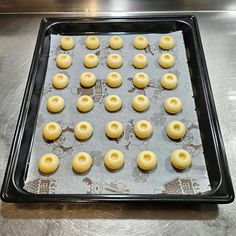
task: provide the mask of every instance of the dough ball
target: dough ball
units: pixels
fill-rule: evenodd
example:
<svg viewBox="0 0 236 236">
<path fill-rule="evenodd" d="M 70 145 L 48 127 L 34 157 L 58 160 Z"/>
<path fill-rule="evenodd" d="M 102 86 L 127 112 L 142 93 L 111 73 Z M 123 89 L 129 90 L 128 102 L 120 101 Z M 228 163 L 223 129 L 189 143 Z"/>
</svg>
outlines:
<svg viewBox="0 0 236 236">
<path fill-rule="evenodd" d="M 55 75 L 52 79 L 52 84 L 54 88 L 58 89 L 62 89 L 66 87 L 67 87 L 68 83 L 69 85 L 69 80 L 68 76 L 64 75 L 66 74 L 59 73 Z"/>
<path fill-rule="evenodd" d="M 123 125 L 120 122 L 116 121 L 111 121 L 107 123 L 105 129 L 105 133 L 109 138 L 114 139 L 121 137 L 124 131 Z"/>
<path fill-rule="evenodd" d="M 137 95 L 133 98 L 132 102 L 132 106 L 136 111 L 141 112 L 142 112 L 148 109 L 150 105 L 150 102 L 148 98 L 144 95 Z"/>
<path fill-rule="evenodd" d="M 121 168 L 124 164 L 125 159 L 123 153 L 121 151 L 114 149 L 110 150 L 105 154 L 104 160 L 104 163 L 106 167 L 112 170 L 116 170 Z"/>
<path fill-rule="evenodd" d="M 148 46 L 148 42 L 147 38 L 143 35 L 139 35 L 135 37 L 133 41 L 133 46 L 137 49 L 144 49 Z"/>
<path fill-rule="evenodd" d="M 57 67 L 62 68 L 60 69 L 65 69 L 69 68 L 72 64 L 72 59 L 70 55 L 66 54 L 59 54 L 56 59 L 56 63 Z"/>
<path fill-rule="evenodd" d="M 145 171 L 151 170 L 156 167 L 157 163 L 157 158 L 154 152 L 148 151 L 143 151 L 139 153 L 136 160 L 137 162 L 138 167 L 143 170 L 147 170 Z"/>
<path fill-rule="evenodd" d="M 150 122 L 146 120 L 141 120 L 137 122 L 136 123 L 134 127 L 134 132 L 137 137 L 141 139 L 143 139 L 147 138 L 151 136 L 153 132 L 153 130 L 152 126 Z"/>
<path fill-rule="evenodd" d="M 39 160 L 38 164 L 38 168 L 40 171 L 41 172 L 45 174 L 49 174 L 57 170 L 59 166 L 59 158 L 55 155 L 51 153 L 50 153 L 43 155 Z"/>
<path fill-rule="evenodd" d="M 122 59 L 121 55 L 117 54 L 110 54 L 109 56 L 108 54 L 107 61 L 107 65 L 111 68 L 112 68 L 116 69 L 121 67 L 123 63 L 123 59 Z"/>
<path fill-rule="evenodd" d="M 94 86 L 96 82 L 96 78 L 95 74 L 94 74 L 90 72 L 85 72 L 81 74 L 80 79 L 80 84 L 84 87 L 90 87 Z"/>
<path fill-rule="evenodd" d="M 104 103 L 104 105 L 106 109 L 107 110 L 111 112 L 114 112 L 120 110 L 122 106 L 122 101 L 120 97 L 116 95 L 110 95 L 106 97 Z"/>
<path fill-rule="evenodd" d="M 98 56 L 95 54 L 89 53 L 91 54 L 88 54 L 84 56 L 84 60 L 83 63 L 85 67 L 89 68 L 93 68 L 97 66 L 99 62 Z"/>
<path fill-rule="evenodd" d="M 74 44 L 74 39 L 70 36 L 63 36 L 61 39 L 60 44 L 61 48 L 65 50 L 72 50 L 70 49 L 74 48 L 75 42 Z"/>
<path fill-rule="evenodd" d="M 76 154 L 73 158 L 72 163 L 72 167 L 74 171 L 81 173 L 87 172 L 91 167 L 92 165 L 92 159 L 90 155 L 88 153 L 84 152 L 80 152 Z"/>
<path fill-rule="evenodd" d="M 119 49 L 123 47 L 123 39 L 119 36 L 112 36 L 109 40 L 109 44 L 110 48 L 115 49 L 115 50 Z"/>
<path fill-rule="evenodd" d="M 186 150 L 182 149 L 178 149 L 174 151 L 171 155 L 171 164 L 176 168 L 180 170 L 184 170 L 190 167 L 192 162 L 192 158 L 191 156 Z"/>
<path fill-rule="evenodd" d="M 140 88 L 138 89 L 143 89 L 147 87 L 149 85 L 150 81 L 150 80 L 147 74 L 142 72 L 138 72 L 140 73 L 136 73 L 132 80 L 133 83 L 135 87 Z"/>
<path fill-rule="evenodd" d="M 147 58 L 144 54 L 138 53 L 140 54 L 136 54 L 133 58 L 133 66 L 136 68 L 141 69 L 147 66 L 148 63 Z"/>
<path fill-rule="evenodd" d="M 50 122 L 46 123 L 43 127 L 42 134 L 43 132 L 43 137 L 48 140 L 52 141 L 58 139 L 62 132 L 60 125 L 58 123 L 54 122 Z"/>
<path fill-rule="evenodd" d="M 165 35 L 161 37 L 159 43 L 159 47 L 165 50 L 169 50 L 173 48 L 175 44 L 174 38 L 173 37 L 168 35 Z"/>
<path fill-rule="evenodd" d="M 74 128 L 74 134 L 76 138 L 80 140 L 84 140 L 88 139 L 92 136 L 93 132 L 93 128 L 91 124 L 90 123 L 86 121 L 82 121 L 82 122 L 77 123 Z"/>
<path fill-rule="evenodd" d="M 90 96 L 86 95 L 84 95 L 78 98 L 76 103 L 77 109 L 81 112 L 88 112 L 92 110 L 94 105 L 94 101 L 93 100 Z"/>
<path fill-rule="evenodd" d="M 173 57 L 174 56 L 168 53 L 164 53 L 160 55 L 159 60 L 159 65 L 163 68 L 167 69 L 173 67 L 175 63 L 175 58 Z"/>
<path fill-rule="evenodd" d="M 176 88 L 177 86 L 178 81 L 176 76 L 175 75 L 170 73 L 167 73 L 163 75 L 161 79 L 161 83 L 162 87 L 166 88 L 164 89 L 168 89 L 170 90 Z"/>
<path fill-rule="evenodd" d="M 168 136 L 172 139 L 180 139 L 184 137 L 186 132 L 186 130 L 185 126 L 182 122 L 178 121 L 172 121 L 170 122 L 169 122 L 166 128 L 166 132 Z"/>
<path fill-rule="evenodd" d="M 182 104 L 181 100 L 177 97 L 169 97 L 169 98 L 165 100 L 164 105 L 165 110 L 169 113 L 171 114 L 175 114 L 179 113 L 182 109 Z"/>
<path fill-rule="evenodd" d="M 47 107 L 48 111 L 55 113 L 59 112 L 63 110 L 65 106 L 65 102 L 63 98 L 60 96 L 50 96 L 52 97 L 48 98 L 47 103 Z"/>
<path fill-rule="evenodd" d="M 119 73 L 115 72 L 111 72 L 107 75 L 106 79 L 106 83 L 109 87 L 116 88 L 120 86 L 121 86 L 122 82 L 122 77 Z"/>
<path fill-rule="evenodd" d="M 100 42 L 98 37 L 96 36 L 88 36 L 86 39 L 85 44 L 87 48 L 93 50 L 93 49 L 97 49 L 100 45 Z"/>
</svg>

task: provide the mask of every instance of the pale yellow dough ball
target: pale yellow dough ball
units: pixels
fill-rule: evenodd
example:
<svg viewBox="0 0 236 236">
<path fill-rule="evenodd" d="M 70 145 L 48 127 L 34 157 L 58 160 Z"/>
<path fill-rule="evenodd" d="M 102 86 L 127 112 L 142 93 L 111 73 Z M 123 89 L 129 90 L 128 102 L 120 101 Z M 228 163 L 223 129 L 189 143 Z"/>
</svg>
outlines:
<svg viewBox="0 0 236 236">
<path fill-rule="evenodd" d="M 59 54 L 56 59 L 56 63 L 57 67 L 62 68 L 60 69 L 65 69 L 70 67 L 72 64 L 72 59 L 70 55 L 66 54 Z"/>
<path fill-rule="evenodd" d="M 137 49 L 144 49 L 148 46 L 148 42 L 147 38 L 143 35 L 139 35 L 135 37 L 133 41 L 133 46 Z"/>
<path fill-rule="evenodd" d="M 109 87 L 116 88 L 120 86 L 121 86 L 122 82 L 122 77 L 119 73 L 115 72 L 111 72 L 107 75 L 106 79 L 106 83 Z"/>
<path fill-rule="evenodd" d="M 142 89 L 148 86 L 150 82 L 149 76 L 145 73 L 141 72 L 137 73 L 136 73 L 132 80 L 133 83 L 135 87 L 138 87 L 136 88 Z"/>
<path fill-rule="evenodd" d="M 49 122 L 45 124 L 42 131 L 43 135 L 44 138 L 51 141 L 56 140 L 60 136 L 62 132 L 61 128 L 59 124 L 55 122 Z"/>
<path fill-rule="evenodd" d="M 61 48 L 65 50 L 71 50 L 74 46 L 75 45 L 74 40 L 71 36 L 63 36 L 61 39 L 60 44 Z"/>
<path fill-rule="evenodd" d="M 86 39 L 85 44 L 87 48 L 93 50 L 93 49 L 97 49 L 100 45 L 100 42 L 98 37 L 96 36 L 88 36 Z"/>
<path fill-rule="evenodd" d="M 52 84 L 54 88 L 58 89 L 62 89 L 66 87 L 67 87 L 68 83 L 69 85 L 69 80 L 68 76 L 64 75 L 66 74 L 59 73 L 55 75 L 52 79 Z"/>
<path fill-rule="evenodd" d="M 186 130 L 185 126 L 182 122 L 178 121 L 172 121 L 170 122 L 169 122 L 166 128 L 166 132 L 168 136 L 172 139 L 180 139 L 184 137 L 186 132 Z"/>
<path fill-rule="evenodd" d="M 92 136 L 93 132 L 93 128 L 91 124 L 90 123 L 86 121 L 82 121 L 82 122 L 77 123 L 74 128 L 74 134 L 76 138 L 80 140 L 84 140 L 88 139 Z"/>
<path fill-rule="evenodd" d="M 97 66 L 99 62 L 98 56 L 95 54 L 89 53 L 91 54 L 88 54 L 84 56 L 84 60 L 83 63 L 85 67 L 89 68 L 93 68 Z"/>
<path fill-rule="evenodd" d="M 141 112 L 142 112 L 148 109 L 150 105 L 150 102 L 148 98 L 144 95 L 137 95 L 133 98 L 132 102 L 132 106 L 136 111 Z"/>
<path fill-rule="evenodd" d="M 182 104 L 181 100 L 177 97 L 169 97 L 169 98 L 165 100 L 164 105 L 165 110 L 169 113 L 171 114 L 175 114 L 179 113 L 182 109 Z"/>
<path fill-rule="evenodd" d="M 123 39 L 119 36 L 112 36 L 109 40 L 109 44 L 110 48 L 115 49 L 115 50 L 119 49 L 123 47 Z"/>
<path fill-rule="evenodd" d="M 104 103 L 104 107 L 105 105 L 106 110 L 113 112 L 120 110 L 122 106 L 122 101 L 120 97 L 116 95 L 110 95 L 106 97 Z"/>
<path fill-rule="evenodd" d="M 121 151 L 114 149 L 110 150 L 105 154 L 104 160 L 104 163 L 106 167 L 112 170 L 116 170 L 121 168 L 124 164 L 125 159 L 123 153 Z"/>
<path fill-rule="evenodd" d="M 72 167 L 74 171 L 81 173 L 87 172 L 91 167 L 92 165 L 92 159 L 90 155 L 88 153 L 84 152 L 80 152 L 78 153 L 73 157 L 72 162 Z"/>
<path fill-rule="evenodd" d="M 175 63 L 175 59 L 174 56 L 168 53 L 164 53 L 160 55 L 159 60 L 159 65 L 163 68 L 167 69 L 172 67 Z"/>
<path fill-rule="evenodd" d="M 173 37 L 168 35 L 165 35 L 161 37 L 159 41 L 159 47 L 165 50 L 169 50 L 173 48 L 175 44 L 174 38 Z"/>
<path fill-rule="evenodd" d="M 137 137 L 141 139 L 143 139 L 147 138 L 151 136 L 153 132 L 153 130 L 152 126 L 150 122 L 146 120 L 141 120 L 137 122 L 136 123 L 134 127 L 134 132 Z"/>
<path fill-rule="evenodd" d="M 112 68 L 116 69 L 121 67 L 123 63 L 123 59 L 122 59 L 121 55 L 117 54 L 110 54 L 109 56 L 108 54 L 107 61 L 107 65 L 111 68 Z"/>
<path fill-rule="evenodd" d="M 139 153 L 136 160 L 137 162 L 138 167 L 143 170 L 147 170 L 145 171 L 151 170 L 156 167 L 157 163 L 157 158 L 154 152 L 148 151 L 143 151 Z"/>
<path fill-rule="evenodd" d="M 111 121 L 107 123 L 105 129 L 105 133 L 109 138 L 114 139 L 121 137 L 124 131 L 123 125 L 120 122 L 116 121 Z"/>
<path fill-rule="evenodd" d="M 148 63 L 147 58 L 144 54 L 138 53 L 140 54 L 136 54 L 133 58 L 133 66 L 136 68 L 141 69 L 147 66 Z"/>
<path fill-rule="evenodd" d="M 178 80 L 176 76 L 173 74 L 171 73 L 167 73 L 163 75 L 161 79 L 161 83 L 162 87 L 166 88 L 164 89 L 168 89 L 170 90 L 176 88 L 177 84 L 178 84 Z"/>
<path fill-rule="evenodd" d="M 90 72 L 85 72 L 81 74 L 80 79 L 80 84 L 84 87 L 90 87 L 94 86 L 96 82 L 96 78 L 95 74 L 94 74 Z"/>
<path fill-rule="evenodd" d="M 48 98 L 47 103 L 47 107 L 48 111 L 55 113 L 59 112 L 63 110 L 65 106 L 65 102 L 63 98 L 60 96 L 50 96 L 52 97 Z"/>
<path fill-rule="evenodd" d="M 38 168 L 40 171 L 41 172 L 45 174 L 49 174 L 57 170 L 59 166 L 59 158 L 55 155 L 51 153 L 50 153 L 43 155 L 39 160 L 38 164 Z"/>
<path fill-rule="evenodd" d="M 88 112 L 92 110 L 94 106 L 94 102 L 92 98 L 91 97 L 87 95 L 84 95 L 78 98 L 76 103 L 77 109 L 81 112 Z"/>
<path fill-rule="evenodd" d="M 171 155 L 171 164 L 176 168 L 180 170 L 184 170 L 190 167 L 192 163 L 192 158 L 190 154 L 185 150 L 183 149 L 178 149 L 174 151 Z"/>
</svg>

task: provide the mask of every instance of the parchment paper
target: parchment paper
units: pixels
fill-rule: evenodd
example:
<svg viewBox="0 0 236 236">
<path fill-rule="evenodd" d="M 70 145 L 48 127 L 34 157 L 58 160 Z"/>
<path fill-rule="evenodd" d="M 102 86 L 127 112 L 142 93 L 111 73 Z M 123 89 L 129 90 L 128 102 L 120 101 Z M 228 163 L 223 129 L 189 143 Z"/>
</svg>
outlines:
<svg viewBox="0 0 236 236">
<path fill-rule="evenodd" d="M 101 46 L 96 50 L 88 50 L 85 46 L 86 36 L 74 36 L 76 44 L 74 49 L 67 52 L 61 51 L 59 44 L 61 35 L 51 35 L 50 51 L 46 76 L 32 149 L 27 176 L 24 188 L 31 193 L 66 194 L 152 194 L 162 193 L 175 194 L 196 194 L 210 190 L 210 186 L 201 141 L 187 61 L 182 32 L 178 31 L 170 34 L 174 37 L 176 43 L 175 47 L 169 51 L 176 59 L 175 67 L 168 69 L 163 69 L 158 64 L 158 57 L 163 51 L 157 46 L 161 34 L 146 34 L 150 45 L 144 50 L 136 50 L 131 43 L 135 35 L 122 35 L 124 46 L 121 50 L 113 50 L 108 47 L 109 35 L 99 35 Z M 106 56 L 111 53 L 118 53 L 122 55 L 124 62 L 122 67 L 114 70 L 122 74 L 124 84 L 119 88 L 113 89 L 106 86 L 104 77 L 113 70 L 106 66 Z M 170 165 L 170 155 L 176 148 L 183 148 L 191 153 L 193 160 L 191 168 L 185 171 L 177 171 Z M 125 154 L 125 165 L 121 170 L 113 172 L 108 171 L 103 165 L 103 157 L 107 150 L 117 148 Z M 155 152 L 158 157 L 158 165 L 156 169 L 150 172 L 143 172 L 136 167 L 136 155 L 143 150 L 150 150 Z M 51 175 L 41 175 L 38 170 L 38 160 L 43 154 L 51 152 L 57 155 L 60 159 L 59 169 Z M 80 151 L 89 152 L 93 160 L 93 166 L 87 174 L 77 174 L 72 170 L 71 163 L 73 156 Z M 187 126 L 187 133 L 182 141 L 176 142 L 169 139 L 165 132 L 166 124 L 172 120 L 180 120 Z M 133 133 L 133 124 L 140 119 L 145 119 L 151 121 L 154 131 L 153 136 L 149 139 L 144 141 L 137 139 Z M 45 123 L 50 121 L 55 121 L 61 124 L 63 132 L 59 139 L 50 143 L 45 142 L 42 137 L 42 128 Z M 84 120 L 89 122 L 93 125 L 94 131 L 92 138 L 85 142 L 80 142 L 75 139 L 73 132 L 73 128 L 76 123 Z M 125 126 L 125 134 L 121 139 L 112 141 L 107 138 L 104 133 L 105 124 L 112 120 L 119 120 Z M 110 113 L 105 110 L 103 104 L 104 98 L 110 94 L 117 94 L 123 99 L 123 109 L 115 113 Z M 180 114 L 174 115 L 167 114 L 163 107 L 164 100 L 171 96 L 177 96 L 183 101 L 183 110 Z M 47 111 L 46 100 L 52 95 L 61 95 L 65 100 L 66 105 L 62 113 L 52 114 Z M 77 111 L 76 106 L 76 101 L 79 95 L 87 94 L 93 97 L 95 104 L 93 111 L 84 114 Z M 145 94 L 151 101 L 150 109 L 143 113 L 135 112 L 131 106 L 132 98 L 138 94 Z M 132 83 L 131 79 L 138 71 L 143 71 L 148 74 L 151 80 L 150 86 L 143 90 L 136 89 Z M 169 72 L 176 74 L 178 78 L 178 87 L 170 91 L 164 90 L 160 84 L 160 79 L 163 74 Z M 62 90 L 55 90 L 51 84 L 51 77 L 60 72 L 67 74 L 71 80 L 68 87 Z M 86 71 L 94 72 L 98 81 L 92 89 L 84 89 L 80 87 L 79 80 L 80 74 Z M 55 58 L 60 53 L 69 53 L 73 59 L 73 64 L 69 69 L 63 70 L 56 67 Z M 148 66 L 144 69 L 135 69 L 132 65 L 132 57 L 137 53 L 144 53 L 148 59 Z M 99 56 L 99 65 L 92 69 L 86 69 L 83 65 L 83 56 L 92 52 Z"/>
</svg>

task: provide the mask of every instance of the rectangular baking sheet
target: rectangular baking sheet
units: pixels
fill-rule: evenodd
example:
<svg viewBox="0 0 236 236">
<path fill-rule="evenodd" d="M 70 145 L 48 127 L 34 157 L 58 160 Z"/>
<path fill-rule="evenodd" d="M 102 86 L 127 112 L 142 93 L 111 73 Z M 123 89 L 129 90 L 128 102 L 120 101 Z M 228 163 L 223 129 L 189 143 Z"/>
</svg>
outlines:
<svg viewBox="0 0 236 236">
<path fill-rule="evenodd" d="M 144 201 L 190 203 L 228 203 L 234 201 L 234 193 L 228 167 L 210 84 L 196 18 L 192 16 L 155 16 L 157 17 L 115 18 L 96 18 L 92 19 L 80 18 L 47 18 L 42 20 L 23 101 L 16 129 L 1 193 L 2 200 L 9 202 L 39 202 L 43 201 L 70 202 L 113 201 Z M 195 107 L 197 115 L 198 123 L 196 119 L 190 123 L 185 120 L 188 130 L 188 134 L 195 134 L 186 139 L 187 142 L 170 142 L 171 148 L 184 147 L 191 152 L 198 151 L 192 155 L 199 156 L 200 163 L 196 163 L 197 158 L 194 157 L 193 167 L 190 171 L 205 173 L 203 153 L 205 157 L 205 166 L 207 170 L 206 183 L 198 183 L 193 173 L 190 177 L 189 172 L 173 173 L 167 156 L 162 154 L 166 152 L 161 144 L 154 147 L 157 152 L 159 163 L 157 169 L 148 175 L 135 171 L 135 158 L 127 148 L 138 151 L 145 149 L 145 145 L 135 147 L 130 145 L 134 142 L 130 137 L 124 136 L 120 143 L 113 142 L 108 144 L 112 147 L 121 147 L 127 155 L 125 168 L 119 172 L 110 174 L 108 181 L 103 182 L 102 175 L 94 178 L 80 175 L 74 177 L 82 181 L 84 193 L 54 192 L 59 190 L 57 183 L 50 175 L 45 178 L 38 175 L 36 166 L 33 167 L 32 154 L 37 161 L 41 152 L 36 153 L 34 140 L 39 133 L 39 128 L 45 120 L 40 119 L 41 109 L 45 109 L 43 104 L 52 91 L 48 82 L 49 70 L 46 66 L 51 63 L 47 60 L 61 51 L 58 47 L 50 52 L 50 48 L 52 35 L 80 35 L 83 41 L 86 34 L 108 35 L 113 34 L 131 35 L 136 34 L 167 34 L 182 31 L 185 49 L 187 53 L 187 62 L 190 74 L 191 86 L 190 95 L 193 91 L 195 106 L 191 101 L 190 109 Z M 154 81 L 150 88 L 144 93 L 153 100 L 152 105 L 155 109 L 154 128 L 157 144 L 162 140 L 167 142 L 162 122 L 166 122 L 173 117 L 166 116 L 161 104 L 166 94 Z M 43 152 L 55 150 L 61 159 L 61 167 L 67 168 L 68 173 L 74 174 L 71 169 L 69 158 L 60 157 L 60 153 L 72 150 L 70 138 L 66 138 L 66 142 L 61 140 L 54 146 L 42 146 Z M 72 95 L 69 100 L 70 105 L 65 109 L 75 109 L 74 103 L 81 91 L 78 86 L 78 80 L 82 61 L 75 66 L 66 71 L 70 74 L 73 70 L 75 78 L 71 78 L 70 90 Z M 128 173 L 135 185 L 142 186 L 147 186 L 152 178 L 152 173 L 156 175 L 155 181 L 156 185 L 141 191 L 127 186 L 119 175 Z M 126 108 L 130 115 L 124 121 L 126 129 L 129 125 L 132 132 L 132 122 L 128 119 L 131 115 L 135 120 L 141 118 L 139 113 L 137 118 L 130 107 L 126 104 L 125 108 L 118 113 L 118 118 L 124 119 L 126 115 Z M 132 84 L 129 79 L 134 75 L 126 70 L 124 74 L 126 95 L 131 99 L 138 91 L 132 89 Z M 91 170 L 99 170 L 103 174 L 107 173 L 102 164 L 100 153 L 91 153 L 94 158 L 94 165 Z M 102 110 L 103 106 L 100 91 L 96 89 L 90 92 L 97 100 L 94 109 Z M 63 123 L 63 136 L 73 136 L 73 123 Z M 159 52 L 155 52 L 156 45 L 152 43 L 155 47 L 148 47 L 146 53 L 150 58 L 153 52 L 156 59 Z M 168 171 L 170 178 L 164 182 L 160 174 L 163 170 Z M 104 134 L 101 123 L 95 129 L 96 133 Z M 151 65 L 159 76 L 160 71 L 157 62 Z M 80 146 L 76 146 L 71 153 L 70 158 L 78 151 L 80 151 Z M 99 149 L 103 155 L 106 150 L 101 150 L 101 146 L 97 145 L 90 151 Z M 83 56 L 74 52 L 73 56 L 76 61 Z M 32 171 L 35 177 L 25 185 Z M 192 138 L 197 142 L 188 145 Z M 76 122 L 80 120 L 80 113 L 77 112 L 78 116 Z M 198 142 L 200 132 L 202 144 Z M 100 122 L 105 126 L 105 118 Z M 55 121 L 62 122 L 59 116 Z M 69 181 L 65 183 L 64 189 L 68 186 Z M 185 101 L 181 92 L 179 96 Z M 113 113 L 111 119 L 117 117 Z M 133 133 L 126 130 L 127 135 Z M 100 144 L 105 141 L 101 137 Z M 180 87 L 183 82 L 180 78 Z M 124 91 L 117 90 L 118 94 Z M 149 190 L 149 193 L 140 193 Z M 142 117 L 146 118 L 147 112 Z M 103 53 L 108 52 L 104 48 Z M 99 81 L 105 78 L 99 77 Z M 111 93 L 108 87 L 107 93 Z M 68 98 L 65 99 L 68 105 Z"/>
</svg>

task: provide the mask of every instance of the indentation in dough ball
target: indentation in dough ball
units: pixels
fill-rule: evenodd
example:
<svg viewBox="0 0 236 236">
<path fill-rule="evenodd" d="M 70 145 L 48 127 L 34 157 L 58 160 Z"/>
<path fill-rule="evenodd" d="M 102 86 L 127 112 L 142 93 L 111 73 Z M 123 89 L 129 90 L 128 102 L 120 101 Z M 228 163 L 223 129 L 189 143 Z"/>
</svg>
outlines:
<svg viewBox="0 0 236 236">
<path fill-rule="evenodd" d="M 57 170 L 58 167 L 60 162 L 59 163 L 59 158 L 55 155 L 51 153 L 48 153 L 44 155 L 39 159 L 38 165 L 38 169 L 41 170 L 39 171 L 45 174 L 49 174 Z"/>
<path fill-rule="evenodd" d="M 115 49 L 115 50 L 119 49 L 123 47 L 123 39 L 119 36 L 112 36 L 109 40 L 109 44 L 110 48 Z"/>
<path fill-rule="evenodd" d="M 147 66 L 148 63 L 147 58 L 144 54 L 138 53 L 140 54 L 136 54 L 133 58 L 133 66 L 136 68 L 141 69 Z"/>
<path fill-rule="evenodd" d="M 185 150 L 183 149 L 178 149 L 174 151 L 171 155 L 171 164 L 176 168 L 180 170 L 184 170 L 190 167 L 192 163 L 192 158 L 190 154 Z"/>
<path fill-rule="evenodd" d="M 74 40 L 71 36 L 63 36 L 61 39 L 60 44 L 61 48 L 65 50 L 71 50 L 74 46 L 75 45 Z"/>
<path fill-rule="evenodd" d="M 49 122 L 47 123 L 43 126 L 43 127 L 42 131 L 43 135 L 44 138 L 51 141 L 56 140 L 60 136 L 62 131 L 60 125 L 58 123 L 54 122 Z"/>
<path fill-rule="evenodd" d="M 87 48 L 93 50 L 93 49 L 97 49 L 100 45 L 100 42 L 98 37 L 96 36 L 91 35 L 93 36 L 88 36 L 86 39 L 85 44 Z"/>
<path fill-rule="evenodd" d="M 164 53 L 160 55 L 159 60 L 159 65 L 163 68 L 167 69 L 173 67 L 173 66 L 175 63 L 175 58 L 173 57 L 174 56 L 168 53 Z"/>
<path fill-rule="evenodd" d="M 180 139 L 184 137 L 186 132 L 186 130 L 185 126 L 182 122 L 178 121 L 172 121 L 170 122 L 169 122 L 166 128 L 166 132 L 168 136 L 172 139 Z"/>
<path fill-rule="evenodd" d="M 91 167 L 92 165 L 92 159 L 90 155 L 86 152 L 80 152 L 76 154 L 73 158 L 72 163 L 72 167 L 74 171 L 81 173 L 87 172 Z"/>
<path fill-rule="evenodd" d="M 160 48 L 161 48 L 165 50 L 169 50 L 173 48 L 175 44 L 174 38 L 173 37 L 168 35 L 165 35 L 161 37 L 159 41 L 159 44 Z"/>
<path fill-rule="evenodd" d="M 66 69 L 70 67 L 72 63 L 72 59 L 70 55 L 66 54 L 59 54 L 56 59 L 56 64 L 59 68 L 64 69 Z"/>
<path fill-rule="evenodd" d="M 143 151 L 139 153 L 137 157 L 137 164 L 140 169 L 147 170 L 145 171 L 151 170 L 156 167 L 157 163 L 157 158 L 154 152 L 148 151 Z"/>
<path fill-rule="evenodd" d="M 133 41 L 133 46 L 137 49 L 144 49 L 148 46 L 148 42 L 147 38 L 143 35 L 139 35 L 135 37 Z"/>
<path fill-rule="evenodd" d="M 125 159 L 123 153 L 121 151 L 114 149 L 110 150 L 105 154 L 104 160 L 104 163 L 106 167 L 112 170 L 116 170 L 121 168 L 124 164 Z"/>
</svg>

